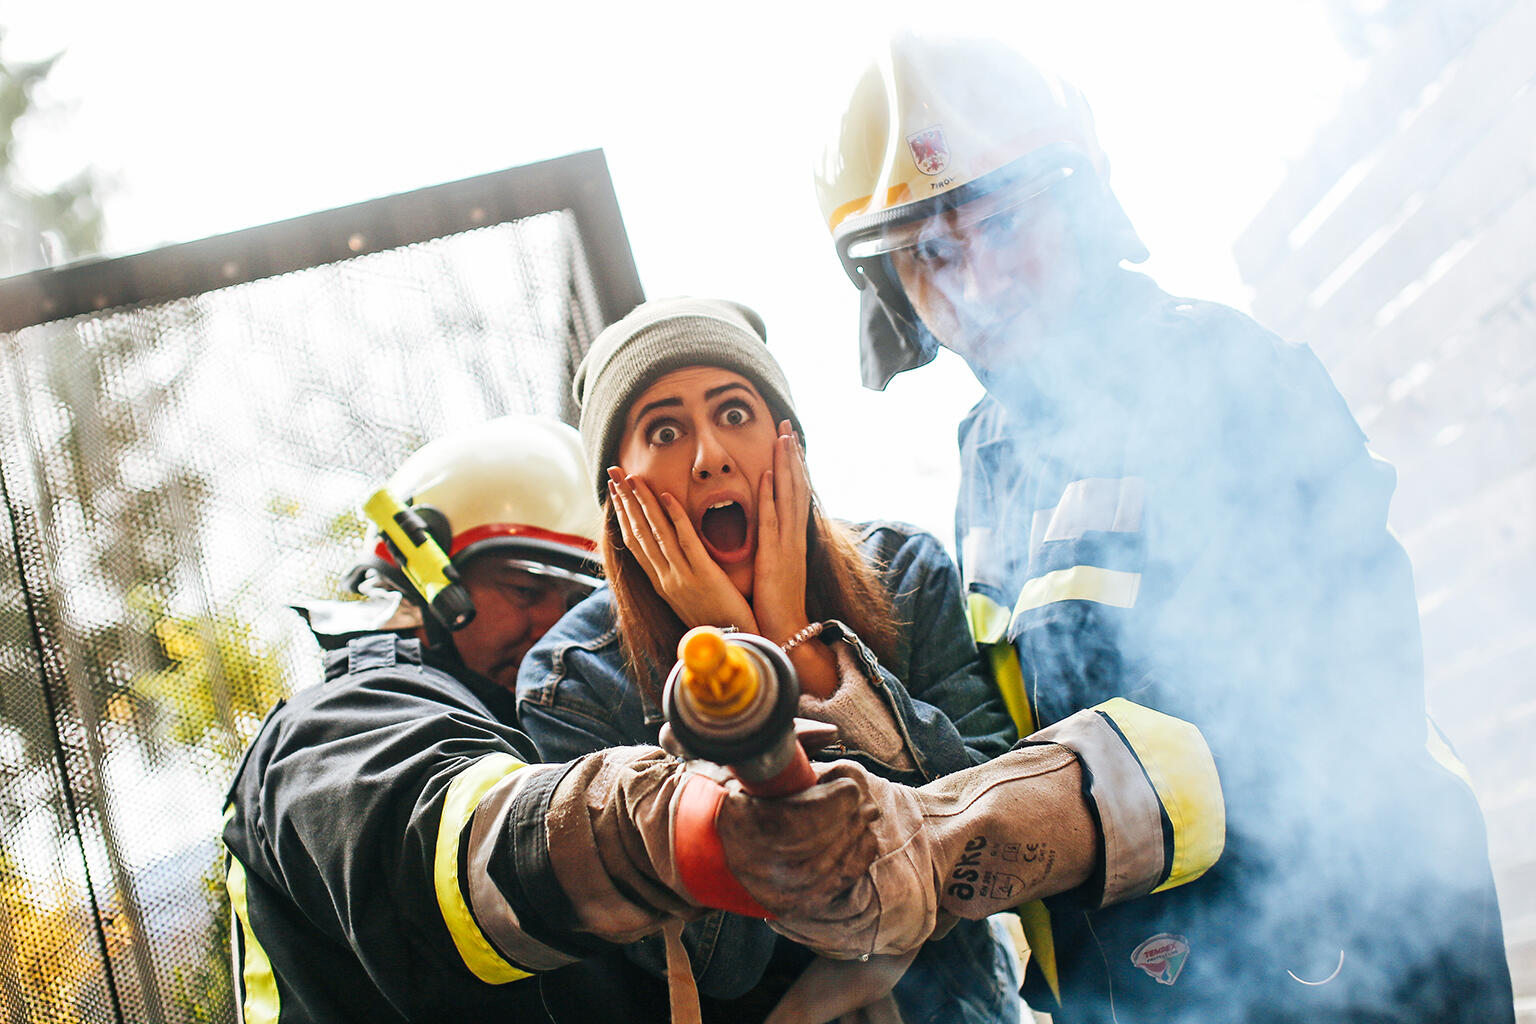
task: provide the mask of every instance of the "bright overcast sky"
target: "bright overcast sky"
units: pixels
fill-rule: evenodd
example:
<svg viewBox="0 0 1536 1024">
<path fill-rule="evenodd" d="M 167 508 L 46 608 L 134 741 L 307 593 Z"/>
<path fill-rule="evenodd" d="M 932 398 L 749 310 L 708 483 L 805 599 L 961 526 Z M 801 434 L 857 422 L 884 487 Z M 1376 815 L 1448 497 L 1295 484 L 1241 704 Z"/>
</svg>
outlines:
<svg viewBox="0 0 1536 1024">
<path fill-rule="evenodd" d="M 978 390 L 954 359 L 898 379 L 884 396 L 857 388 L 854 293 L 835 259 L 811 192 L 809 170 L 842 84 L 862 62 L 873 35 L 897 26 L 992 33 L 1044 56 L 1084 91 L 1094 108 L 1118 195 L 1154 256 L 1145 267 L 1171 291 L 1245 305 L 1229 246 L 1359 74 L 1337 45 L 1317 0 L 1259 4 L 1242 0 L 866 3 L 743 5 L 745 16 L 726 3 L 364 4 L 277 0 L 254 6 L 159 0 L 130 4 L 97 0 L 15 0 L 0 10 L 5 56 L 12 60 L 66 51 L 42 98 L 63 108 L 22 140 L 22 159 L 41 185 L 92 164 L 115 186 L 108 200 L 108 249 L 115 254 L 227 231 L 594 147 L 605 149 L 646 294 L 711 294 L 743 300 L 765 314 L 772 346 L 786 365 L 806 429 L 814 481 L 833 515 L 914 520 L 950 541 L 954 425 Z"/>
</svg>

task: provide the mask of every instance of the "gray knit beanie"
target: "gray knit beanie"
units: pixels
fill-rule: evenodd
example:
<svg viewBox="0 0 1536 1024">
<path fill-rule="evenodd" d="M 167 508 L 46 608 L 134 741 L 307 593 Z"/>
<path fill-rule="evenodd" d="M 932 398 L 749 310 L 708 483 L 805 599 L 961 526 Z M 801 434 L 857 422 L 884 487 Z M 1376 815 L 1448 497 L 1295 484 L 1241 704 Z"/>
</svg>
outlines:
<svg viewBox="0 0 1536 1024">
<path fill-rule="evenodd" d="M 766 348 L 766 329 L 759 315 L 745 306 L 726 300 L 683 297 L 646 301 L 600 333 L 574 373 L 573 393 L 581 409 L 579 428 L 589 468 L 594 472 L 599 503 L 606 495 L 607 467 L 614 464 L 630 403 L 659 378 L 672 371 L 695 366 L 719 367 L 739 374 L 754 384 L 777 420 L 789 419 L 796 433 L 804 439 L 784 372 Z"/>
</svg>

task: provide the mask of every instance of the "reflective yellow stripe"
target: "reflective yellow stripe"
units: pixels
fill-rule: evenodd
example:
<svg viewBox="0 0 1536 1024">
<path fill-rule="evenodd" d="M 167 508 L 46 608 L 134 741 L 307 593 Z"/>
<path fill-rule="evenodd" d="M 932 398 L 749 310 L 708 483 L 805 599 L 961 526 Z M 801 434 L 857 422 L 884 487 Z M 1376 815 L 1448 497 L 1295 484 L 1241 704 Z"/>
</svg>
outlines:
<svg viewBox="0 0 1536 1024">
<path fill-rule="evenodd" d="M 246 871 L 242 863 L 231 855 L 226 882 L 232 909 L 243 935 L 243 956 L 241 965 L 244 993 L 242 1020 L 246 1024 L 276 1024 L 279 1018 L 280 1002 L 275 976 L 269 958 L 251 928 L 248 908 Z M 233 813 L 232 807 L 225 817 L 227 822 Z"/>
<path fill-rule="evenodd" d="M 1049 910 L 1042 901 L 1037 900 L 1018 907 L 1017 911 L 1023 932 L 1030 949 L 1032 959 L 1036 962 L 1056 1001 L 1060 1005 L 1059 975 Z"/>
<path fill-rule="evenodd" d="M 1090 566 L 1081 565 L 1051 572 L 1031 580 L 1022 589 L 1013 611 L 1015 617 L 1027 611 L 1053 603 L 1070 600 L 1084 600 L 1124 608 L 1134 607 L 1139 589 L 1141 574 Z"/>
<path fill-rule="evenodd" d="M 1454 752 L 1438 728 L 1432 720 L 1427 719 L 1427 732 L 1426 747 L 1431 757 L 1444 768 L 1462 780 L 1470 788 L 1474 788 L 1469 770 Z"/>
<path fill-rule="evenodd" d="M 967 595 L 966 614 L 971 633 L 978 644 L 996 644 L 1004 641 L 1007 627 L 1009 623 L 1009 614 L 1005 608 L 985 595 L 973 592 Z"/>
<path fill-rule="evenodd" d="M 1225 806 L 1220 784 L 1205 744 L 1197 728 L 1188 722 L 1142 707 L 1122 698 L 1115 698 L 1095 707 L 1115 722 L 1146 771 L 1173 826 L 1174 846 L 1172 865 L 1168 879 L 1153 891 L 1163 891 L 1199 878 L 1220 857 L 1225 841 Z"/>
<path fill-rule="evenodd" d="M 481 980 L 490 984 L 501 984 L 529 977 L 530 973 L 510 964 L 495 950 L 477 925 L 465 901 L 460 887 L 459 870 L 460 836 L 484 794 L 502 779 L 526 765 L 509 754 L 487 754 L 459 773 L 450 785 L 444 802 L 435 849 L 434 879 L 437 901 L 445 923 L 466 966 Z"/>
</svg>

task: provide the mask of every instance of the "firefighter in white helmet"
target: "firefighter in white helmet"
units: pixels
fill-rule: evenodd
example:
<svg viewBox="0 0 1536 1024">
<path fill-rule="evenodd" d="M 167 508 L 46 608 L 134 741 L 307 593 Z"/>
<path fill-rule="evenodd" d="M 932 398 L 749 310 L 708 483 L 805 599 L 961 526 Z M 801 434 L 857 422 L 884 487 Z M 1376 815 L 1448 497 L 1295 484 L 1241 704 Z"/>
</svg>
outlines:
<svg viewBox="0 0 1536 1024">
<path fill-rule="evenodd" d="M 449 559 L 466 587 L 483 578 L 488 584 L 469 621 L 455 629 L 407 578 L 399 547 L 376 526 L 365 555 L 343 581 L 349 589 L 368 596 L 367 602 L 329 602 L 298 606 L 324 644 L 362 630 L 419 629 L 430 647 L 450 646 L 468 668 L 511 692 L 522 657 L 562 614 L 599 584 L 601 572 L 595 553 L 597 506 L 578 491 L 571 472 L 582 465 L 578 439 L 570 426 L 541 416 L 506 416 L 433 440 L 411 455 L 387 483 L 383 492 L 408 504 Z"/>
<path fill-rule="evenodd" d="M 300 690 L 272 711 L 242 761 L 229 793 L 224 830 L 233 925 L 234 978 L 244 1022 L 473 1020 L 544 1021 L 666 1021 L 668 993 L 624 958 L 617 946 L 704 912 L 678 877 L 670 825 L 685 765 L 657 748 L 609 749 L 566 764 L 541 764 L 533 745 L 515 726 L 512 682 L 526 649 L 599 581 L 592 556 L 599 519 L 576 431 L 558 421 L 510 415 L 439 439 L 414 454 L 365 507 L 382 530 L 348 581 L 364 601 L 308 604 L 304 611 L 328 652 L 323 682 Z M 858 777 L 835 779 L 782 803 L 768 828 L 732 793 L 723 798 L 718 819 L 724 857 L 763 872 L 751 891 L 766 906 L 811 929 L 869 917 L 872 897 L 803 855 L 808 838 L 856 876 L 880 854 L 878 840 L 864 828 L 873 810 Z"/>
<path fill-rule="evenodd" d="M 1426 719 L 1411 568 L 1384 521 L 1395 476 L 1367 451 L 1360 431 L 1316 358 L 1225 307 L 1170 297 L 1126 265 L 1147 255 L 1111 190 L 1087 105 L 1076 90 L 994 40 L 893 38 L 854 86 L 815 176 L 822 211 L 847 274 L 861 290 L 863 383 L 875 389 L 947 348 L 962 356 L 989 393 L 962 424 L 958 544 L 974 630 L 1024 735 L 1121 696 L 1197 725 L 1217 759 L 1226 806 L 1226 852 L 1204 876 L 1177 869 L 1156 895 L 1091 912 L 1057 899 L 1020 910 L 1034 950 L 1025 990 L 1031 1004 L 1062 1024 L 1091 1021 L 1513 1021 L 1511 991 L 1480 813 L 1458 762 Z M 1169 821 L 1165 842 L 1175 864 L 1187 867 L 1208 814 L 1179 813 L 1179 773 L 1153 779 Z M 1154 730 L 1124 737 L 1133 745 L 1178 751 Z"/>
</svg>

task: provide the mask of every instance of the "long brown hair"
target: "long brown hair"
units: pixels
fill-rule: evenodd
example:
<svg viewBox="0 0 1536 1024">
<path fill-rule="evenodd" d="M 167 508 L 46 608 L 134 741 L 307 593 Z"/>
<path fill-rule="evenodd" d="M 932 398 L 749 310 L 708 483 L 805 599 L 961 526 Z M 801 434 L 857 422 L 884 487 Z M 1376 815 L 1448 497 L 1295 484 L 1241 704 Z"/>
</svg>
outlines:
<svg viewBox="0 0 1536 1024">
<path fill-rule="evenodd" d="M 810 622 L 836 619 L 848 625 L 884 664 L 893 664 L 898 635 L 893 604 L 881 580 L 878 567 L 867 562 L 858 550 L 855 535 L 846 525 L 823 515 L 813 493 L 807 527 L 806 610 Z M 607 580 L 613 592 L 623 653 L 629 676 L 652 703 L 661 703 L 661 686 L 676 657 L 676 648 L 685 630 L 684 624 L 656 590 L 632 553 L 624 547 L 613 502 L 605 498 L 601 552 Z"/>
</svg>

